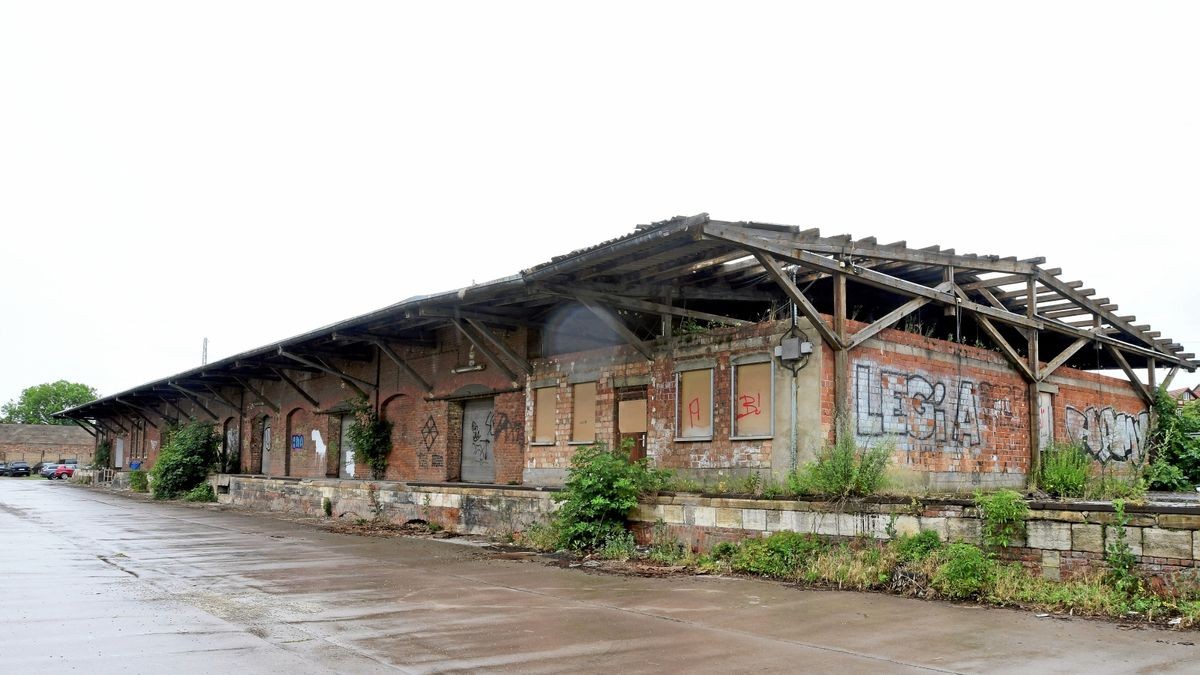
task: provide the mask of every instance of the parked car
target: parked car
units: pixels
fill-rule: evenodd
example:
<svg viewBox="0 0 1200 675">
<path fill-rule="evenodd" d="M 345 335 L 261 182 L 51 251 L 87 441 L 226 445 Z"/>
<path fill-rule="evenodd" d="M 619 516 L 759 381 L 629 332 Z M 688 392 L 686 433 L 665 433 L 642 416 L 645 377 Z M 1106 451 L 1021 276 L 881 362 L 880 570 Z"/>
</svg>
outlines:
<svg viewBox="0 0 1200 675">
<path fill-rule="evenodd" d="M 30 475 L 30 466 L 25 462 L 20 461 L 10 463 L 5 474 L 6 476 L 19 477 L 26 477 Z"/>
<path fill-rule="evenodd" d="M 0 462 L 0 476 L 6 476 L 8 469 L 8 464 L 6 463 Z"/>
<path fill-rule="evenodd" d="M 59 465 L 54 463 L 43 463 L 41 469 L 37 472 L 43 477 L 49 478 L 52 475 Z"/>
<path fill-rule="evenodd" d="M 55 479 L 64 480 L 73 477 L 73 473 L 75 472 L 75 465 L 63 464 L 62 465 L 58 465 L 53 473 L 47 476 L 47 479 Z"/>
</svg>

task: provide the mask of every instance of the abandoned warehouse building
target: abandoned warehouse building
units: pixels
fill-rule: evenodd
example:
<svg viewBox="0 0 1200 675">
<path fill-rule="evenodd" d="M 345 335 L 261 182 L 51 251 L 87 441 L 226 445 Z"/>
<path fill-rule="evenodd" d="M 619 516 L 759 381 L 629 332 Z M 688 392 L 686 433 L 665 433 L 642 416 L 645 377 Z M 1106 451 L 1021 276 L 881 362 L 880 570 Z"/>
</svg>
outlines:
<svg viewBox="0 0 1200 675">
<path fill-rule="evenodd" d="M 962 254 L 936 246 L 916 248 L 769 224 L 715 221 L 702 214 L 637 227 L 631 234 L 557 257 L 515 275 L 446 293 L 411 298 L 386 308 L 133 388 L 59 413 L 110 444 L 113 467 L 153 466 L 167 425 L 194 419 L 213 422 L 244 474 L 302 479 L 367 479 L 371 475 L 345 437 L 353 400 L 363 396 L 393 427 L 386 481 L 549 486 L 562 485 L 574 450 L 582 444 L 626 444 L 652 464 L 700 480 L 760 474 L 781 477 L 843 433 L 863 446 L 891 442 L 896 479 L 940 491 L 1023 485 L 1039 461 L 1039 451 L 1052 441 L 1079 441 L 1099 464 L 1120 467 L 1143 458 L 1155 390 L 1199 365 L 1193 355 L 1079 281 L 1064 281 L 1044 260 Z"/>
</svg>

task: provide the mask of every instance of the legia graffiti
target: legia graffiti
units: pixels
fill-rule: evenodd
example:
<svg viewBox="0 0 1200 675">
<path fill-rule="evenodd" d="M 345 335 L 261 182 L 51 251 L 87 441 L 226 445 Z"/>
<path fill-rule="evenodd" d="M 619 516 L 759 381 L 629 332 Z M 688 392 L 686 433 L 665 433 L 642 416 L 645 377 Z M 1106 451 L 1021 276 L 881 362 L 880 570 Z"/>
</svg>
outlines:
<svg viewBox="0 0 1200 675">
<path fill-rule="evenodd" d="M 1135 414 L 1116 411 L 1111 407 L 1099 408 L 1090 407 L 1082 411 L 1071 406 L 1065 406 L 1065 424 L 1068 437 L 1074 441 L 1079 441 L 1088 452 L 1104 463 L 1111 461 L 1124 462 L 1138 459 L 1143 449 L 1149 424 L 1149 413 L 1145 411 Z"/>
<path fill-rule="evenodd" d="M 973 449 L 980 446 L 990 425 L 1014 423 L 1011 387 L 961 378 L 957 381 L 938 379 L 925 373 L 885 369 L 867 361 L 855 364 L 853 413 L 856 435 L 863 438 L 886 436 L 894 437 L 900 450 Z"/>
</svg>

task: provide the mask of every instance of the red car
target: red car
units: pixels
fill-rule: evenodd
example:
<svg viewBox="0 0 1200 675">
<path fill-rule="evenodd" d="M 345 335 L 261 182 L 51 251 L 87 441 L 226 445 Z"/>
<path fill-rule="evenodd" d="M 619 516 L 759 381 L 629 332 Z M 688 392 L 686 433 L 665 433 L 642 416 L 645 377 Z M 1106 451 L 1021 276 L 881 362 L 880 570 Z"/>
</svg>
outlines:
<svg viewBox="0 0 1200 675">
<path fill-rule="evenodd" d="M 55 479 L 64 480 L 73 477 L 75 466 L 65 464 L 57 467 L 52 474 L 46 475 L 47 479 Z"/>
</svg>

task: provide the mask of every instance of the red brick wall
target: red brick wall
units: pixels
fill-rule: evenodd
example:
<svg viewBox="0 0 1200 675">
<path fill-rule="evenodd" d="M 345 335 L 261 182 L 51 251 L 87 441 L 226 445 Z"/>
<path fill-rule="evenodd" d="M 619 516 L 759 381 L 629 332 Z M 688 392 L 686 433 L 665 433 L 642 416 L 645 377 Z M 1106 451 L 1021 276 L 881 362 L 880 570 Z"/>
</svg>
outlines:
<svg viewBox="0 0 1200 675">
<path fill-rule="evenodd" d="M 860 445 L 895 442 L 895 462 L 901 467 L 924 472 L 975 474 L 1026 474 L 1029 464 L 1028 402 L 1026 381 L 998 352 L 930 338 L 898 330 L 888 330 L 849 353 L 850 425 Z M 866 325 L 850 322 L 852 333 Z M 825 362 L 832 371 L 832 358 Z"/>
<path fill-rule="evenodd" d="M 1150 416 L 1146 404 L 1127 381 L 1063 367 L 1057 370 L 1048 380 L 1059 388 L 1052 396 L 1054 421 L 1053 425 L 1054 439 L 1060 442 L 1080 441 L 1088 452 L 1103 464 L 1120 464 L 1140 460 L 1144 455 L 1146 437 L 1149 432 Z"/>
</svg>

